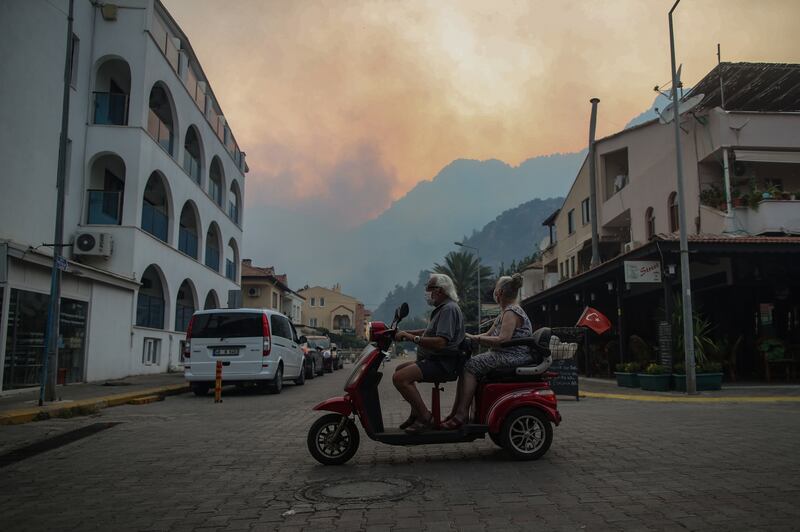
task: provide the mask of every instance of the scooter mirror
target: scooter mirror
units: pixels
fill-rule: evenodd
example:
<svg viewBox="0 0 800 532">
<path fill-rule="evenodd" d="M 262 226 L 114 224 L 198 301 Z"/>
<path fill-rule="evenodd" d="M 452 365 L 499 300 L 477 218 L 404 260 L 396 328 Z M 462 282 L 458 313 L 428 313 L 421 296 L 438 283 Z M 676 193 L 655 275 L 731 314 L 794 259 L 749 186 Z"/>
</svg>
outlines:
<svg viewBox="0 0 800 532">
<path fill-rule="evenodd" d="M 399 320 L 400 319 L 402 319 L 406 317 L 409 313 L 409 307 L 408 305 L 405 301 L 400 307 L 398 311 Z"/>
</svg>

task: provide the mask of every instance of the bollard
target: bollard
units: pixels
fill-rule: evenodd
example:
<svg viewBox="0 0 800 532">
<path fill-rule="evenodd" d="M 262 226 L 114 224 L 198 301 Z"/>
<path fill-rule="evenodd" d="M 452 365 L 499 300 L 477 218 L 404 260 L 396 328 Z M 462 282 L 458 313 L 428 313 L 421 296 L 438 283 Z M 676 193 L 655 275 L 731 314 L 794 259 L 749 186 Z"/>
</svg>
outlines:
<svg viewBox="0 0 800 532">
<path fill-rule="evenodd" d="M 215 386 L 215 392 L 214 396 L 215 398 L 214 403 L 222 403 L 221 395 L 222 373 L 222 361 L 216 361 Z"/>
</svg>

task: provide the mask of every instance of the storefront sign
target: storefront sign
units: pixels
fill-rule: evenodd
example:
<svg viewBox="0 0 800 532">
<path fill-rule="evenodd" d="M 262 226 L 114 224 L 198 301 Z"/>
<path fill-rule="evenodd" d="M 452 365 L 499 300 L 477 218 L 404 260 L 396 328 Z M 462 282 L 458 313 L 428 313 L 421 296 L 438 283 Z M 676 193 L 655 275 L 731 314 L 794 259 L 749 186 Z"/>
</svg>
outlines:
<svg viewBox="0 0 800 532">
<path fill-rule="evenodd" d="M 624 261 L 625 283 L 661 283 L 661 266 L 659 261 Z"/>
</svg>

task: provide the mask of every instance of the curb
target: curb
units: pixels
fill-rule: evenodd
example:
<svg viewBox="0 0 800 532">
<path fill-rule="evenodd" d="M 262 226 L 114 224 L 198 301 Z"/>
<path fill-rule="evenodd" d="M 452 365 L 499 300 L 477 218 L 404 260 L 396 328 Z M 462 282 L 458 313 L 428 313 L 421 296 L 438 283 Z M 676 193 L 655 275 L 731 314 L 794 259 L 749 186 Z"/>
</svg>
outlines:
<svg viewBox="0 0 800 532">
<path fill-rule="evenodd" d="M 52 404 L 41 407 L 33 407 L 11 410 L 0 413 L 0 425 L 15 425 L 57 417 L 68 417 L 88 414 L 100 409 L 126 404 L 132 401 L 141 399 L 151 396 L 161 397 L 189 392 L 189 383 L 178 384 L 144 389 L 137 391 L 74 401 L 62 404 Z"/>
<path fill-rule="evenodd" d="M 704 397 L 682 397 L 647 395 L 636 395 L 581 391 L 580 397 L 612 399 L 647 402 L 678 403 L 785 403 L 796 403 L 800 402 L 800 396 L 758 396 Z"/>
</svg>

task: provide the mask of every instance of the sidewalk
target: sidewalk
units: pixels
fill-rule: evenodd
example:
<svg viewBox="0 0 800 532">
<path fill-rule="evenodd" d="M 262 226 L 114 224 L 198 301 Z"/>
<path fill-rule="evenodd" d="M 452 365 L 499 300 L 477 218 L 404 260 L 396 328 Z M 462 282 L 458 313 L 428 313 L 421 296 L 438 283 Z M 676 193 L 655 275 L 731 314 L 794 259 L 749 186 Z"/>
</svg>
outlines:
<svg viewBox="0 0 800 532">
<path fill-rule="evenodd" d="M 0 425 L 19 424 L 52 417 L 70 417 L 76 415 L 83 415 L 104 408 L 128 403 L 133 400 L 146 401 L 178 393 L 183 393 L 189 390 L 183 376 L 183 372 L 128 377 L 123 379 L 56 386 L 57 401 L 38 407 L 39 388 L 5 392 L 0 398 Z"/>
<path fill-rule="evenodd" d="M 657 402 L 800 402 L 800 384 L 782 383 L 770 384 L 754 382 L 736 383 L 723 383 L 722 389 L 718 391 L 704 391 L 694 395 L 689 395 L 683 392 L 672 391 L 666 392 L 645 391 L 639 388 L 627 388 L 617 386 L 616 381 L 611 379 L 591 378 L 579 377 L 579 397 L 596 398 L 603 398 Z"/>
</svg>

